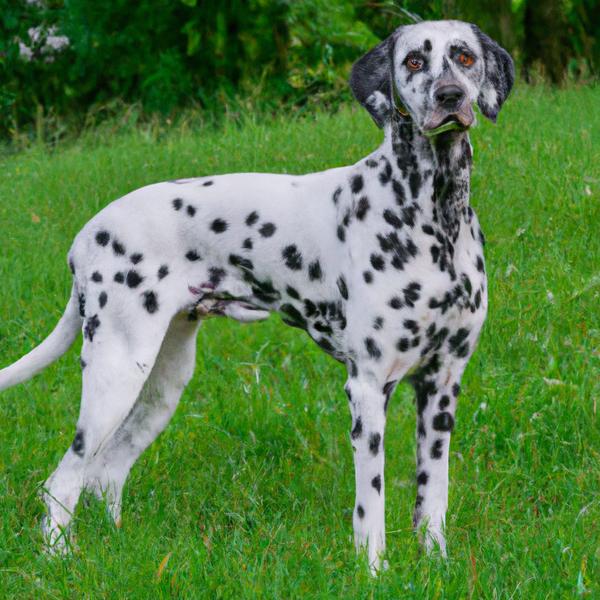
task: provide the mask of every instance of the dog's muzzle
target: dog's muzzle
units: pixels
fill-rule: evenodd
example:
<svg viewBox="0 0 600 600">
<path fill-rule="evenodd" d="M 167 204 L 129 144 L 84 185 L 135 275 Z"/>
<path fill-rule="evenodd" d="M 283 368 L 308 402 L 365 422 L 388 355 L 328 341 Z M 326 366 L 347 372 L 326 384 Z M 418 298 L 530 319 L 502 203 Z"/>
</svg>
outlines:
<svg viewBox="0 0 600 600">
<path fill-rule="evenodd" d="M 453 84 L 446 84 L 438 87 L 434 94 L 435 106 L 425 122 L 423 128 L 425 134 L 430 136 L 450 130 L 466 130 L 471 126 L 474 120 L 474 113 L 463 89 L 457 85 Z"/>
</svg>

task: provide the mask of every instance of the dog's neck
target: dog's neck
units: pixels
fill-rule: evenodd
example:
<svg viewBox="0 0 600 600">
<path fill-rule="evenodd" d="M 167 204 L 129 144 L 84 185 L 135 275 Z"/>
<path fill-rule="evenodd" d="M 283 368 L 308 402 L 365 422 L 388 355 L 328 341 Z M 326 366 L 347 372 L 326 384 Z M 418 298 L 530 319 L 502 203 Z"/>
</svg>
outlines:
<svg viewBox="0 0 600 600">
<path fill-rule="evenodd" d="M 471 148 L 467 132 L 448 132 L 429 138 L 423 135 L 415 124 L 410 120 L 397 116 L 386 129 L 386 134 L 382 149 L 393 165 L 398 168 L 406 188 L 423 210 L 430 209 L 434 220 L 437 220 L 452 239 L 456 240 L 460 228 L 461 216 L 468 210 L 470 189 L 470 174 L 472 162 Z"/>
</svg>

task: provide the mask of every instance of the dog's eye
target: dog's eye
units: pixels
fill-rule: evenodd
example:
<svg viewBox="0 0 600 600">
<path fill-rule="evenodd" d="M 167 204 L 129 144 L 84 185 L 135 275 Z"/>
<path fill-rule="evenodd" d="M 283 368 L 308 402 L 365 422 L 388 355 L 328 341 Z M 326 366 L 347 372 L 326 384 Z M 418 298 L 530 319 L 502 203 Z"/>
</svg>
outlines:
<svg viewBox="0 0 600 600">
<path fill-rule="evenodd" d="M 406 65 L 409 70 L 414 71 L 412 72 L 419 71 L 423 66 L 423 60 L 418 57 L 414 56 L 409 56 L 406 61 Z"/>
<path fill-rule="evenodd" d="M 470 67 L 473 65 L 474 61 L 474 57 L 471 55 L 463 52 L 458 56 L 458 60 L 461 65 L 465 67 Z"/>
</svg>

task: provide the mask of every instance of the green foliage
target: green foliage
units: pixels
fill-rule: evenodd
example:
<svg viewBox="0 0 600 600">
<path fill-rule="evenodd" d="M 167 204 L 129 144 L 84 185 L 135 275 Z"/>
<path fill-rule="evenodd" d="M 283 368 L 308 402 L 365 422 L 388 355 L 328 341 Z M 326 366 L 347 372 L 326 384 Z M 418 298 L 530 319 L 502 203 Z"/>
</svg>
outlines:
<svg viewBox="0 0 600 600">
<path fill-rule="evenodd" d="M 600 14 L 597 0 L 579 0 L 539 2 L 524 0 L 339 0 L 218 0 L 35 0 L 0 0 L 0 136 L 18 137 L 22 127 L 35 129 L 38 137 L 44 138 L 44 127 L 56 130 L 65 119 L 69 128 L 80 128 L 89 114 L 117 103 L 139 105 L 142 114 L 173 115 L 180 107 L 193 106 L 218 116 L 237 104 L 267 112 L 283 105 L 302 110 L 318 106 L 334 108 L 350 97 L 346 82 L 353 61 L 399 25 L 418 19 L 460 18 L 475 22 L 514 53 L 525 68 L 525 75 L 532 80 L 539 71 L 557 83 L 567 74 L 572 78 L 587 79 L 598 69 Z M 53 31 L 68 38 L 68 48 L 53 53 L 46 44 Z M 28 30 L 38 29 L 38 39 L 32 43 Z M 19 43 L 28 48 L 29 58 L 20 55 Z"/>
<path fill-rule="evenodd" d="M 78 550 L 70 558 L 53 560 L 41 553 L 39 485 L 50 474 L 73 439 L 80 398 L 79 341 L 66 356 L 33 381 L 0 394 L 0 595 L 4 598 L 190 598 L 499 599 L 598 598 L 600 594 L 600 380 L 600 270 L 600 178 L 600 88 L 559 91 L 518 86 L 494 126 L 484 121 L 471 134 L 475 155 L 471 196 L 486 235 L 486 264 L 490 281 L 490 311 L 481 339 L 464 377 L 451 448 L 447 563 L 422 557 L 410 526 L 414 500 L 415 410 L 411 389 L 402 385 L 390 402 L 386 439 L 386 514 L 389 568 L 378 580 L 369 578 L 364 560 L 356 560 L 352 545 L 353 470 L 344 371 L 300 331 L 284 326 L 277 317 L 249 326 L 218 319 L 206 321 L 200 331 L 196 373 L 170 426 L 134 467 L 124 495 L 123 528 L 116 531 L 96 500 L 77 510 L 74 527 Z M 65 257 L 75 233 L 111 200 L 150 182 L 205 174 L 253 170 L 300 173 L 353 163 L 375 148 L 382 138 L 364 110 L 344 106 L 334 117 L 319 111 L 301 120 L 285 115 L 258 124 L 250 115 L 242 127 L 229 121 L 218 132 L 196 127 L 154 130 L 143 126 L 120 136 L 94 129 L 75 142 L 50 151 L 40 146 L 5 158 L 0 164 L 2 247 L 0 257 L 0 362 L 4 366 L 35 346 L 56 325 L 72 285 Z"/>
</svg>

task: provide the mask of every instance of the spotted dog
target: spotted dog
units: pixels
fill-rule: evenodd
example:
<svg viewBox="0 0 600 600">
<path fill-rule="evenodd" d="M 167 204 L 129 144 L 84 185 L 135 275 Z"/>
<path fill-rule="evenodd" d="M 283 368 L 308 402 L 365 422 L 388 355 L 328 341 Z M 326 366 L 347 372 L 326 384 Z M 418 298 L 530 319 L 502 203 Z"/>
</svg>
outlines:
<svg viewBox="0 0 600 600">
<path fill-rule="evenodd" d="M 76 237 L 67 259 L 74 278 L 71 297 L 57 327 L 42 344 L 0 373 L 0 390 L 28 379 L 63 354 L 83 328 L 81 406 L 74 441 L 46 483 L 44 531 L 51 548 L 63 549 L 70 520 L 83 487 L 106 499 L 116 523 L 120 519 L 123 485 L 134 462 L 166 426 L 194 369 L 196 332 L 203 316 L 222 315 L 241 321 L 260 320 L 277 311 L 286 324 L 305 330 L 323 350 L 347 366 L 346 392 L 352 418 L 350 436 L 355 462 L 356 498 L 353 519 L 356 548 L 366 547 L 371 570 L 381 569 L 385 540 L 384 515 L 384 433 L 387 405 L 398 382 L 406 377 L 416 389 L 417 491 L 414 519 L 427 551 L 437 547 L 445 555 L 444 523 L 447 504 L 449 446 L 462 373 L 472 353 L 486 315 L 487 293 L 483 253 L 484 238 L 469 199 L 472 152 L 467 131 L 474 121 L 473 103 L 493 122 L 512 87 L 514 75 L 511 56 L 475 26 L 454 20 L 402 26 L 355 63 L 350 78 L 351 91 L 385 133 L 381 147 L 354 165 L 301 176 L 248 173 L 174 180 L 145 187 L 114 201 L 90 221 Z"/>
</svg>

